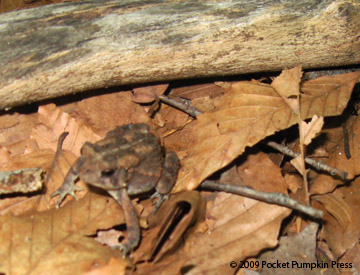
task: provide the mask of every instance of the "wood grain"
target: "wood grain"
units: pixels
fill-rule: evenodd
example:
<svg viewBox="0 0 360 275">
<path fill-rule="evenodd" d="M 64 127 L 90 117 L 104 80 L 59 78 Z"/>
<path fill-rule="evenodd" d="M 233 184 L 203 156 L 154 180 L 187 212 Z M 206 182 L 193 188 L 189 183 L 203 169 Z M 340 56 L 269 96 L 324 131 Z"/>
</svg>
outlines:
<svg viewBox="0 0 360 275">
<path fill-rule="evenodd" d="M 50 5 L 37 8 L 0 14 L 0 109 L 6 109 L 26 103 L 88 90 L 118 85 L 199 77 L 231 75 L 255 72 L 280 70 L 301 64 L 305 68 L 346 65 L 360 63 L 360 3 L 356 0 L 347 0 L 255 1 L 251 0 L 219 1 L 177 1 L 173 0 L 155 1 L 120 0 L 116 1 L 101 0 Z"/>
</svg>

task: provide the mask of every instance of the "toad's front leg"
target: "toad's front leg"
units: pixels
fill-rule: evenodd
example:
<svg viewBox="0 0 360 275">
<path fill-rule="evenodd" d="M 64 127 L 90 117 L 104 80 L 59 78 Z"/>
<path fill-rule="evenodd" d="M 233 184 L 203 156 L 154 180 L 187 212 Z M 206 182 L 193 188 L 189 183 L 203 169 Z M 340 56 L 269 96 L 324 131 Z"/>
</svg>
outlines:
<svg viewBox="0 0 360 275">
<path fill-rule="evenodd" d="M 127 238 L 125 242 L 117 247 L 119 249 L 123 251 L 123 255 L 124 257 L 135 248 L 136 248 L 139 243 L 140 239 L 140 232 L 139 219 L 135 208 L 131 200 L 128 195 L 126 188 L 122 188 L 118 190 L 108 190 L 108 193 L 122 206 L 125 216 L 126 225 L 127 229 Z"/>
<path fill-rule="evenodd" d="M 75 191 L 79 191 L 83 190 L 82 188 L 75 185 L 75 181 L 77 180 L 79 171 L 84 161 L 84 159 L 80 157 L 70 169 L 65 177 L 63 184 L 53 193 L 52 193 L 50 197 L 54 197 L 58 195 L 59 195 L 59 198 L 56 203 L 56 207 L 59 208 L 60 205 L 63 200 L 68 194 L 72 195 L 76 200 L 77 198 L 75 192 Z"/>
</svg>

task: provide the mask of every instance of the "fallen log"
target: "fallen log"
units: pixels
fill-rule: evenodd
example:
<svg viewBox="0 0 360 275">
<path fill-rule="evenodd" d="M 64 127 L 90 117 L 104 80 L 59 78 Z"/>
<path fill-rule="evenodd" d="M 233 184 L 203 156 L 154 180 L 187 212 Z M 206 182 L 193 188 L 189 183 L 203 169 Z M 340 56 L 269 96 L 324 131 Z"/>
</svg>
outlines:
<svg viewBox="0 0 360 275">
<path fill-rule="evenodd" d="M 26 103 L 88 90 L 118 85 L 199 77 L 218 76 L 277 70 L 301 64 L 305 68 L 314 68 L 355 64 L 360 64 L 360 3 L 356 0 L 346 0 L 254 1 L 250 0 L 220 1 L 178 1 L 174 0 L 154 1 L 93 0 L 83 2 L 65 3 L 0 14 L 0 109 L 6 109 Z"/>
</svg>

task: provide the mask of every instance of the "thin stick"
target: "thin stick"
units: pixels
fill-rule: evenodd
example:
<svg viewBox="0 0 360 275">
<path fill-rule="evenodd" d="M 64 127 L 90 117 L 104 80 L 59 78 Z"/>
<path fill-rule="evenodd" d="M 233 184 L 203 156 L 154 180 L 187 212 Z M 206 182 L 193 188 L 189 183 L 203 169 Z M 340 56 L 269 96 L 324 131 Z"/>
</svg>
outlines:
<svg viewBox="0 0 360 275">
<path fill-rule="evenodd" d="M 332 176 L 337 175 L 343 179 L 344 180 L 345 180 L 347 176 L 347 172 L 339 170 L 340 169 L 330 167 L 330 166 L 322 162 L 311 159 L 312 158 L 305 157 L 305 162 L 310 165 L 314 167 L 315 169 L 324 171 L 329 172 Z M 264 143 L 273 148 L 286 155 L 294 158 L 301 154 L 298 153 L 293 151 L 287 147 L 279 144 L 272 141 L 268 141 Z"/>
<path fill-rule="evenodd" d="M 342 124 L 343 135 L 344 137 L 344 147 L 345 155 L 347 159 L 350 159 L 351 157 L 349 142 L 349 136 L 348 131 L 346 125 L 346 124 L 344 121 Z"/>
<path fill-rule="evenodd" d="M 46 183 L 49 182 L 51 176 L 56 166 L 56 164 L 59 158 L 62 153 L 62 146 L 65 139 L 69 133 L 70 132 L 63 132 L 60 136 L 58 140 L 57 146 L 57 150 L 54 157 L 53 161 L 48 173 L 45 181 Z"/>
<path fill-rule="evenodd" d="M 247 187 L 238 186 L 234 185 L 221 183 L 215 181 L 205 180 L 201 185 L 201 187 L 208 189 L 227 192 L 230 193 L 243 196 L 265 202 L 282 206 L 292 209 L 305 214 L 309 216 L 317 219 L 321 219 L 323 215 L 323 211 L 301 204 L 295 200 L 288 197 L 281 193 L 267 193 L 259 191 L 254 190 Z"/>
<path fill-rule="evenodd" d="M 175 99 L 162 95 L 158 97 L 160 98 L 159 99 L 167 104 L 176 108 L 188 114 L 193 117 L 195 117 L 201 114 L 202 112 L 198 110 L 194 107 L 188 105 L 183 102 L 176 101 Z"/>
</svg>

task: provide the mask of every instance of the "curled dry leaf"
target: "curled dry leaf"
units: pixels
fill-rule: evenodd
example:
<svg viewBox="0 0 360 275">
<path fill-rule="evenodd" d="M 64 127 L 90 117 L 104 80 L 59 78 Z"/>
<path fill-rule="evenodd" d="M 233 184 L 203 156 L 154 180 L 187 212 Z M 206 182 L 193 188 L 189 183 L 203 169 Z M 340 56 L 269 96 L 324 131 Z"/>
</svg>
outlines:
<svg viewBox="0 0 360 275">
<path fill-rule="evenodd" d="M 161 261 L 165 257 L 174 252 L 182 243 L 186 232 L 188 235 L 190 229 L 194 226 L 195 223 L 204 218 L 204 202 L 199 192 L 195 191 L 187 191 L 172 195 L 169 201 L 165 202 L 156 214 L 157 215 L 150 215 L 148 219 L 149 221 L 149 229 L 144 234 L 140 246 L 133 254 L 135 262 L 144 261 L 151 259 L 155 262 Z M 150 269 L 148 273 L 152 273 Z"/>
<path fill-rule="evenodd" d="M 257 255 L 262 249 L 273 247 L 277 245 L 280 226 L 284 218 L 290 214 L 291 210 L 281 207 L 260 202 L 250 199 L 234 195 L 223 193 L 217 193 L 215 200 L 211 202 L 208 202 L 206 216 L 210 228 L 204 232 L 198 232 L 191 234 L 185 242 L 185 246 L 173 257 L 170 257 L 152 267 L 152 272 L 158 274 L 178 274 L 182 270 L 188 270 L 192 274 L 231 274 L 235 271 L 228 265 L 232 261 L 238 262 L 246 257 Z M 149 266 L 145 266 L 140 268 L 138 273 L 143 274 L 145 270 L 148 270 Z"/>
<path fill-rule="evenodd" d="M 106 265 L 112 257 L 121 257 L 122 253 L 118 251 L 106 248 L 88 236 L 96 233 L 98 229 L 110 228 L 117 224 L 124 223 L 124 216 L 120 206 L 113 199 L 92 193 L 88 193 L 83 199 L 75 203 L 71 202 L 59 209 L 52 209 L 41 212 L 30 212 L 25 215 L 15 216 L 10 214 L 0 217 L 0 239 L 2 240 L 0 248 L 0 272 L 6 274 L 82 274 L 96 267 Z"/>
<path fill-rule="evenodd" d="M 183 141 L 187 143 L 187 149 L 179 154 L 184 156 L 181 162 L 182 166 L 180 170 L 175 192 L 185 189 L 195 189 L 203 180 L 216 171 L 227 165 L 242 153 L 246 146 L 251 146 L 266 137 L 280 130 L 285 129 L 296 123 L 298 119 L 289 106 L 283 99 L 271 86 L 257 82 L 244 81 L 232 84 L 230 89 L 225 95 L 214 100 L 216 108 L 213 112 L 204 113 L 198 116 L 196 121 L 190 126 L 194 131 L 187 131 L 187 139 Z M 353 87 L 360 76 L 360 71 L 343 75 L 324 77 L 306 82 L 302 85 L 301 108 L 302 119 L 309 118 L 316 114 L 320 116 L 333 116 L 341 114 L 346 106 L 352 92 Z"/>
<path fill-rule="evenodd" d="M 85 141 L 94 142 L 100 139 L 100 136 L 94 133 L 90 128 L 85 125 L 81 124 L 75 119 L 71 117 L 53 104 L 43 106 L 40 106 L 38 111 L 40 124 L 33 128 L 32 133 L 32 138 L 36 140 L 40 149 L 51 149 L 56 152 L 57 143 L 59 136 L 64 132 L 69 132 L 69 136 L 64 141 L 63 149 L 74 152 L 78 157 L 80 154 L 80 150 Z"/>
<path fill-rule="evenodd" d="M 360 217 L 358 213 L 360 212 L 360 178 L 358 178 L 348 186 L 346 186 L 337 188 L 333 193 L 322 195 L 313 196 L 314 199 L 322 204 L 326 210 L 324 217 L 325 222 L 320 236 L 325 239 L 331 250 L 338 259 L 341 256 L 349 249 L 353 248 L 360 238 Z"/>
</svg>

